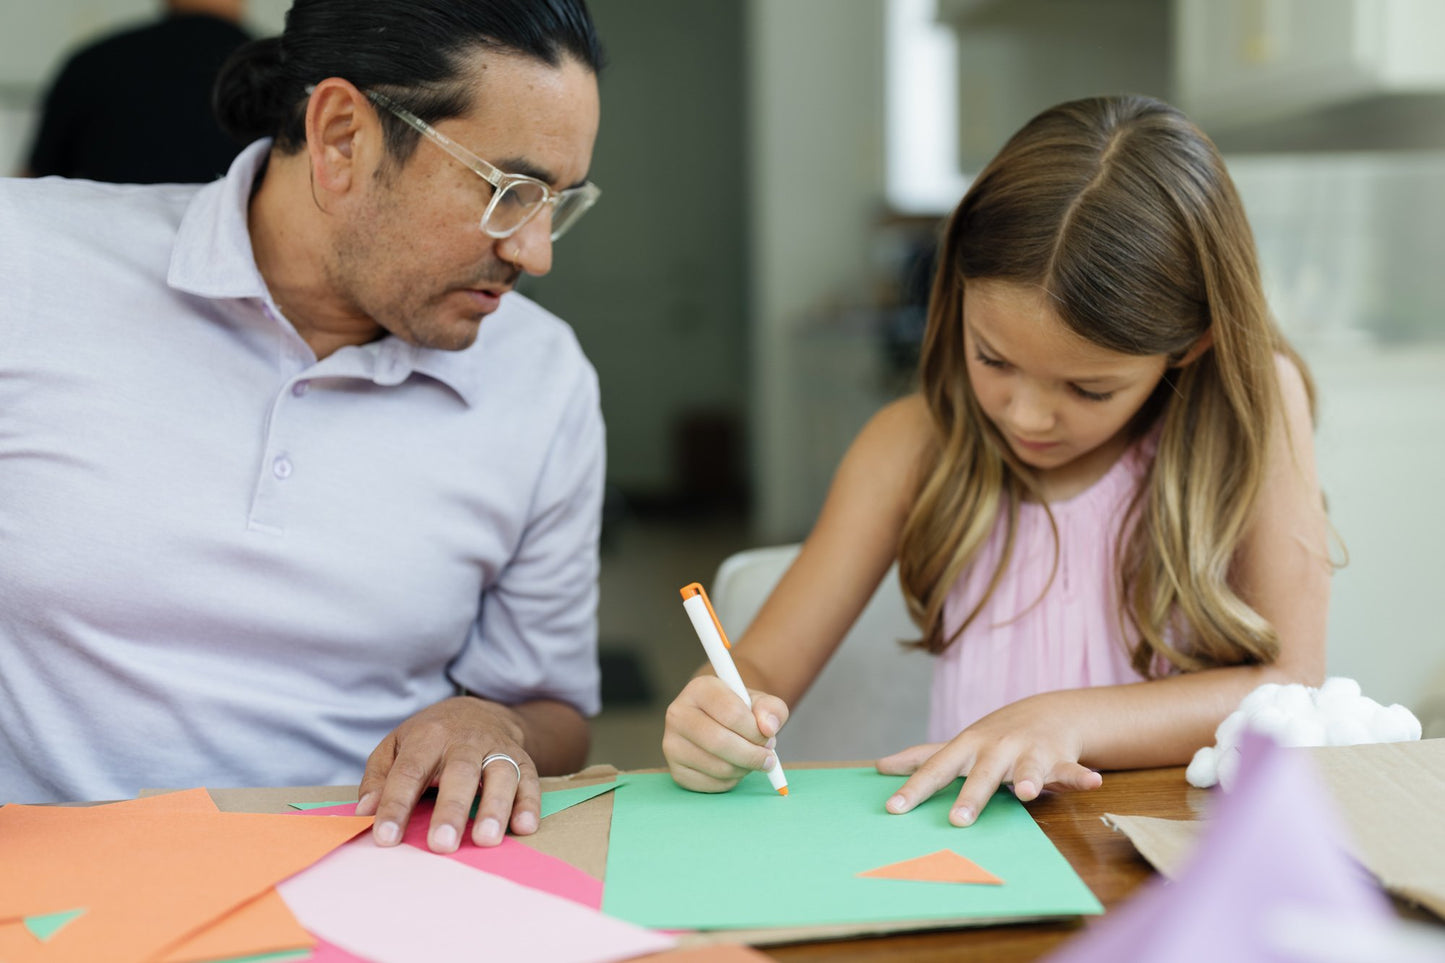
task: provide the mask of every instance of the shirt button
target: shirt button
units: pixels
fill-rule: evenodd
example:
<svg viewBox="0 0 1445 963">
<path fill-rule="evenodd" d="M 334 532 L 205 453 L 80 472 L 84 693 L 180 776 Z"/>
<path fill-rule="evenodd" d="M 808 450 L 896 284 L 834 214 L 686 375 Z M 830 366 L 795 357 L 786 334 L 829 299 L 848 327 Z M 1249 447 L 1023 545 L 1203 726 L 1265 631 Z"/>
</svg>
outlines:
<svg viewBox="0 0 1445 963">
<path fill-rule="evenodd" d="M 273 473 L 276 478 L 283 480 L 289 478 L 293 471 L 293 465 L 289 458 L 285 456 L 278 456 L 273 462 Z"/>
<path fill-rule="evenodd" d="M 301 397 L 305 395 L 309 388 L 309 382 L 305 380 L 301 380 L 294 383 L 291 389 L 293 396 L 297 397 Z"/>
</svg>

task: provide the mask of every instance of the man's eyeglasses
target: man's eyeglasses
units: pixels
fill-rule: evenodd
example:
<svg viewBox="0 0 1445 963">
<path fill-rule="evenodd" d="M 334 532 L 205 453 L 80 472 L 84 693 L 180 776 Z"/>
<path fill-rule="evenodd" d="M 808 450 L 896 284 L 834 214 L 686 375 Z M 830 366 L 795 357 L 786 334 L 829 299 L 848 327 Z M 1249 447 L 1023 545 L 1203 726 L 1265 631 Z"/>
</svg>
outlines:
<svg viewBox="0 0 1445 963">
<path fill-rule="evenodd" d="M 527 175 L 504 172 L 463 147 L 384 95 L 373 91 L 367 94 L 373 102 L 386 109 L 491 184 L 495 191 L 480 220 L 481 231 L 495 238 L 509 237 L 547 206 L 551 207 L 551 239 L 555 241 L 565 234 L 600 197 L 600 189 L 590 182 L 558 192 L 542 181 Z"/>
</svg>

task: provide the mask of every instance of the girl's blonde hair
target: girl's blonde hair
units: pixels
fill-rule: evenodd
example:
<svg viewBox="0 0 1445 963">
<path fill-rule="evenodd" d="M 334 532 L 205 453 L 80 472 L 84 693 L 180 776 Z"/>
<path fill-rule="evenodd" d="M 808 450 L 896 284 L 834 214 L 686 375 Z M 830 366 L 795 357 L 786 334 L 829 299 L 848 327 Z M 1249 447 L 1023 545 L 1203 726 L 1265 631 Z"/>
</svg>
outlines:
<svg viewBox="0 0 1445 963">
<path fill-rule="evenodd" d="M 1278 653 L 1278 633 L 1228 584 L 1232 561 L 1250 520 L 1264 476 L 1270 436 L 1281 406 L 1275 355 L 1288 356 L 1301 371 L 1314 406 L 1308 373 L 1270 317 L 1262 290 L 1253 239 L 1239 198 L 1213 143 L 1179 111 L 1149 97 L 1125 96 L 1078 100 L 1049 109 L 1026 124 L 979 175 L 945 227 L 920 363 L 921 386 L 935 429 L 933 449 L 900 542 L 900 578 L 914 618 L 925 632 L 921 645 L 938 653 L 958 637 L 943 635 L 943 607 L 951 588 L 1003 516 L 1006 548 L 987 592 L 962 625 L 973 622 L 1011 559 L 1020 501 L 1029 495 L 1043 501 L 1033 472 L 1018 460 L 979 407 L 968 381 L 962 319 L 963 291 L 969 280 L 994 280 L 1035 286 L 1046 292 L 1063 323 L 1090 342 L 1116 352 L 1180 359 L 1209 332 L 1213 346 L 1183 367 L 1172 367 L 1129 428 L 1136 435 L 1161 422 L 1157 454 L 1130 507 L 1118 544 L 1121 627 L 1134 629 L 1133 667 L 1152 676 L 1163 660 L 1182 670 L 1270 660 Z"/>
</svg>

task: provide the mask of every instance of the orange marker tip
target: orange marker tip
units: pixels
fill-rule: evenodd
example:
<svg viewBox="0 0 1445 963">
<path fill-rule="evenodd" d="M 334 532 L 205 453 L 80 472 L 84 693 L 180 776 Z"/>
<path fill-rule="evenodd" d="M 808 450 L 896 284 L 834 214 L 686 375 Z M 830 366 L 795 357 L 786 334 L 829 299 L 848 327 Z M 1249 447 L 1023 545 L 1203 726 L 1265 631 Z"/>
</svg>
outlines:
<svg viewBox="0 0 1445 963">
<path fill-rule="evenodd" d="M 779 794 L 786 797 L 789 793 L 788 786 L 783 786 L 777 790 Z"/>
</svg>

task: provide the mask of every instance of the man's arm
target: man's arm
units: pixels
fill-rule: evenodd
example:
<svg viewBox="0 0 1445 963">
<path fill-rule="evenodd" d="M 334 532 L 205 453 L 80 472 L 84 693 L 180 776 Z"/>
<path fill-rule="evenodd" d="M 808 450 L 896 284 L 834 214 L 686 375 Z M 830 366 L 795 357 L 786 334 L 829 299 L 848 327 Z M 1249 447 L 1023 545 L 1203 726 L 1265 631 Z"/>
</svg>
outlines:
<svg viewBox="0 0 1445 963">
<path fill-rule="evenodd" d="M 596 377 L 578 351 L 572 376 L 559 398 L 555 425 L 539 464 L 522 538 L 500 576 L 483 591 L 476 625 L 448 671 L 465 693 L 416 713 L 387 736 L 368 759 L 358 814 L 377 813 L 375 837 L 383 846 L 399 842 L 416 801 L 427 787 L 437 785 L 437 801 L 428 837 L 429 848 L 441 852 L 454 850 L 460 843 L 472 802 L 481 785 L 481 801 L 471 834 L 478 845 L 500 844 L 507 826 L 520 835 L 535 832 L 540 816 L 539 775 L 572 772 L 584 765 L 590 740 L 586 714 L 597 711 L 600 686 L 596 650 L 598 551 L 605 452 Z"/>
</svg>

